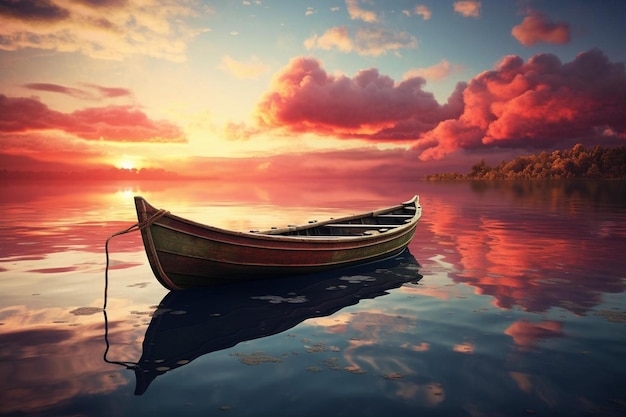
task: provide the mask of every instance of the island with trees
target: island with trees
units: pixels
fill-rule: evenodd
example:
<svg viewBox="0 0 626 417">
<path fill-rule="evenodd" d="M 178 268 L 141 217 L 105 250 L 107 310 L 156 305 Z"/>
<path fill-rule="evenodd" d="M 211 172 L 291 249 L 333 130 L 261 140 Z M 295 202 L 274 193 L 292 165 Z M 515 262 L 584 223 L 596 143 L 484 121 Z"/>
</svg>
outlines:
<svg viewBox="0 0 626 417">
<path fill-rule="evenodd" d="M 626 147 L 605 147 L 597 146 L 589 148 L 581 144 L 577 144 L 570 149 L 545 152 L 535 155 L 520 156 L 509 161 L 504 161 L 493 167 L 486 163 L 484 159 L 472 166 L 470 173 L 464 174 L 454 172 L 429 175 L 424 178 L 431 181 L 448 180 L 488 180 L 573 179 L 578 178 L 601 179 L 626 179 Z"/>
</svg>

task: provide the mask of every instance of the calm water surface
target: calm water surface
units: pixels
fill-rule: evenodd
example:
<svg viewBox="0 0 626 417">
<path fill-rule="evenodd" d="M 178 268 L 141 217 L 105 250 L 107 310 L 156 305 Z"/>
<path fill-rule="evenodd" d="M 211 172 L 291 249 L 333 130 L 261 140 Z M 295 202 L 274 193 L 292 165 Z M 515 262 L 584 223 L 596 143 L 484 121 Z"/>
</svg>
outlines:
<svg viewBox="0 0 626 417">
<path fill-rule="evenodd" d="M 300 184 L 273 186 L 202 183 L 154 184 L 38 185 L 26 183 L 2 186 L 0 203 L 0 416 L 270 416 L 524 416 L 533 415 L 626 416 L 626 186 L 624 182 L 542 183 L 463 183 L 396 183 L 379 187 Z M 386 263 L 299 281 L 275 281 L 187 294 L 169 293 L 154 279 L 137 233 L 112 240 L 107 311 L 102 311 L 105 267 L 104 244 L 106 237 L 135 223 L 132 195 L 142 195 L 155 205 L 196 220 L 238 230 L 278 226 L 387 206 L 409 198 L 420 193 L 424 213 L 409 251 Z"/>
</svg>

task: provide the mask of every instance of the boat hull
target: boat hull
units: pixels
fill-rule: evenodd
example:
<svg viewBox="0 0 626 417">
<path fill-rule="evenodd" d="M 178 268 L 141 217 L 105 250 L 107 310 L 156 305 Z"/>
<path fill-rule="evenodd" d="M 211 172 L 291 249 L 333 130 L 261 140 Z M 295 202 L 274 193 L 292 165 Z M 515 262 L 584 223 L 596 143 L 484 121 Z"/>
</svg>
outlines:
<svg viewBox="0 0 626 417">
<path fill-rule="evenodd" d="M 160 283 L 171 290 L 211 285 L 224 282 L 259 279 L 270 277 L 308 274 L 366 263 L 394 256 L 403 251 L 412 239 L 421 210 L 404 224 L 382 233 L 371 227 L 373 233 L 357 236 L 304 236 L 277 234 L 235 232 L 200 224 L 168 213 L 151 222 L 150 218 L 159 212 L 142 198 L 136 196 L 135 200 L 139 222 L 149 222 L 141 231 L 144 244 L 151 267 Z M 412 203 L 411 207 L 418 207 L 415 198 Z M 303 228 L 318 228 L 321 226 L 308 226 Z"/>
</svg>

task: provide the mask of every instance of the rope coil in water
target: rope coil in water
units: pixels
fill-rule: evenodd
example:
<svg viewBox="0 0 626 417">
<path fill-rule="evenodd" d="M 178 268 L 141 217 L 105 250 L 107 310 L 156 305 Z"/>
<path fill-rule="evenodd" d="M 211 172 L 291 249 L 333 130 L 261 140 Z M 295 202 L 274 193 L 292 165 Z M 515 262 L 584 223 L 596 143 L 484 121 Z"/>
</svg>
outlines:
<svg viewBox="0 0 626 417">
<path fill-rule="evenodd" d="M 105 274 L 104 300 L 103 305 L 103 310 L 105 310 L 107 305 L 108 280 L 109 260 L 109 252 L 108 248 L 110 240 L 115 237 L 136 231 L 139 231 L 149 226 L 156 221 L 170 212 L 166 210 L 160 209 L 151 216 L 151 217 L 141 222 L 134 224 L 126 229 L 115 233 L 111 235 L 106 239 L 105 246 L 106 261 Z"/>
</svg>

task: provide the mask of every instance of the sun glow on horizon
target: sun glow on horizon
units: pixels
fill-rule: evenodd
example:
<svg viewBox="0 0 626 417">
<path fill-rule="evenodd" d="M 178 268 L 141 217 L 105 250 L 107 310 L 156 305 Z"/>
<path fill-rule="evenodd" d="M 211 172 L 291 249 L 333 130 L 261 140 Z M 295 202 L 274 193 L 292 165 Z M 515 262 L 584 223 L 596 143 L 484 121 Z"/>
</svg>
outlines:
<svg viewBox="0 0 626 417">
<path fill-rule="evenodd" d="M 141 167 L 139 165 L 137 160 L 128 156 L 124 155 L 121 159 L 116 162 L 115 165 L 118 169 L 131 170 L 136 169 L 140 169 Z"/>
</svg>

